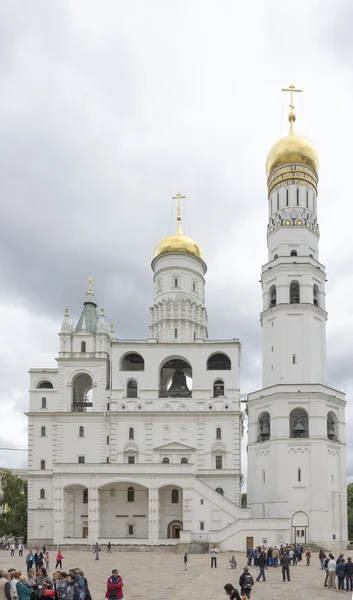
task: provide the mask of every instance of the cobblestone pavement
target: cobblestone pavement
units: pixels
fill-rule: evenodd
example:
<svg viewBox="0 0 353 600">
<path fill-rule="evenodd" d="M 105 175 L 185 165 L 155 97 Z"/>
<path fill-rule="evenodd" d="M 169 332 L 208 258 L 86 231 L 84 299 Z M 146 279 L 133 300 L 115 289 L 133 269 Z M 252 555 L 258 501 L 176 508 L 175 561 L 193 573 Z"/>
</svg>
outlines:
<svg viewBox="0 0 353 600">
<path fill-rule="evenodd" d="M 71 567 L 81 567 L 88 579 L 93 600 L 104 600 L 106 580 L 114 567 L 118 568 L 124 581 L 124 597 L 129 600 L 227 600 L 223 588 L 224 584 L 230 582 L 237 588 L 240 574 L 245 563 L 244 555 L 236 554 L 238 565 L 236 570 L 230 570 L 228 564 L 229 553 L 220 554 L 217 569 L 210 569 L 210 561 L 208 555 L 189 555 L 189 571 L 184 570 L 183 555 L 159 552 L 113 552 L 110 556 L 103 547 L 99 561 L 95 561 L 94 554 L 87 551 L 64 551 L 63 569 L 67 570 Z M 351 600 L 351 594 L 323 587 L 324 572 L 320 570 L 318 555 L 313 554 L 310 568 L 303 563 L 291 568 L 291 582 L 282 583 L 281 568 L 275 569 L 271 568 L 266 571 L 267 583 L 256 582 L 251 595 L 251 600 L 330 600 L 342 596 Z M 11 558 L 8 552 L 0 551 L 0 568 L 16 568 L 25 569 L 24 559 L 17 557 Z M 259 570 L 252 566 L 251 571 L 255 579 Z M 55 557 L 55 551 L 50 554 Z M 56 565 L 52 562 L 51 567 Z"/>
</svg>

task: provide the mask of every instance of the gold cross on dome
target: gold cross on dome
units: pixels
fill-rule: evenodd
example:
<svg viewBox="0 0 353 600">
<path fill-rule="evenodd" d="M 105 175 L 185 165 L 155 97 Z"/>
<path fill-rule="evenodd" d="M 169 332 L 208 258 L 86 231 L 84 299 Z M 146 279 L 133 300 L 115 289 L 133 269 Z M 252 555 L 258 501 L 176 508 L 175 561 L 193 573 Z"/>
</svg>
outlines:
<svg viewBox="0 0 353 600">
<path fill-rule="evenodd" d="M 181 221 L 181 208 L 180 201 L 181 199 L 185 199 L 187 197 L 182 195 L 178 192 L 176 196 L 172 197 L 172 199 L 176 199 L 177 201 L 177 215 L 178 213 L 177 220 L 180 221 Z"/>
<path fill-rule="evenodd" d="M 95 279 L 91 276 L 90 275 L 88 279 L 89 283 L 89 286 L 88 293 L 93 293 L 92 284 L 94 280 Z"/>
<path fill-rule="evenodd" d="M 298 89 L 292 84 L 287 88 L 282 88 L 282 91 L 289 92 L 290 92 L 290 105 L 291 110 L 294 110 L 294 99 L 293 94 L 297 92 L 299 93 L 303 91 L 299 89 Z"/>
</svg>

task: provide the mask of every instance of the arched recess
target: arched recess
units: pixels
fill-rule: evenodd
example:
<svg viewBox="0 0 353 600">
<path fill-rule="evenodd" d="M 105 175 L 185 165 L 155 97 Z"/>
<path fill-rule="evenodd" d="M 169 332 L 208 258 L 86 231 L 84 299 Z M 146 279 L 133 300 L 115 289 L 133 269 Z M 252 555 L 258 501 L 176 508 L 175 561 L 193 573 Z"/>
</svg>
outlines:
<svg viewBox="0 0 353 600">
<path fill-rule="evenodd" d="M 329 411 L 327 415 L 327 435 L 328 439 L 333 440 L 337 440 L 337 418 L 336 414 L 332 411 Z"/>
<path fill-rule="evenodd" d="M 171 539 L 179 539 L 180 537 L 180 533 L 183 529 L 183 522 L 180 520 L 172 520 L 168 525 L 168 538 Z"/>
<path fill-rule="evenodd" d="M 225 388 L 224 381 L 221 379 L 216 379 L 213 384 L 213 397 L 215 398 L 220 397 L 224 397 L 225 393 Z"/>
<path fill-rule="evenodd" d="M 290 297 L 289 299 L 291 304 L 299 304 L 300 302 L 300 285 L 298 281 L 295 280 L 290 282 Z"/>
<path fill-rule="evenodd" d="M 319 288 L 317 284 L 314 284 L 313 289 L 313 302 L 314 306 L 319 306 Z"/>
<path fill-rule="evenodd" d="M 159 397 L 168 398 L 190 398 L 192 395 L 192 367 L 190 363 L 182 357 L 169 357 L 162 362 L 159 369 Z"/>
<path fill-rule="evenodd" d="M 137 398 L 138 396 L 138 384 L 136 379 L 130 379 L 127 381 L 126 388 L 126 397 L 129 398 Z"/>
<path fill-rule="evenodd" d="M 131 352 L 122 356 L 120 360 L 120 371 L 145 371 L 145 362 L 143 357 L 139 353 L 135 352 Z"/>
<path fill-rule="evenodd" d="M 159 507 L 159 539 L 174 538 L 178 538 L 183 527 L 183 489 L 179 486 L 171 484 L 162 486 L 158 489 Z M 177 524 L 180 525 L 172 530 L 172 525 Z"/>
<path fill-rule="evenodd" d="M 290 416 L 290 438 L 309 438 L 309 421 L 308 414 L 306 410 L 302 408 L 296 408 L 291 411 Z"/>
<path fill-rule="evenodd" d="M 91 375 L 87 372 L 76 373 L 72 380 L 72 412 L 91 412 L 93 405 L 93 380 Z"/>
<path fill-rule="evenodd" d="M 53 389 L 54 387 L 52 383 L 48 380 L 43 380 L 45 381 L 41 381 L 36 384 L 36 389 Z"/>
<path fill-rule="evenodd" d="M 262 442 L 269 440 L 271 435 L 271 424 L 270 415 L 267 411 L 260 414 L 257 421 L 257 441 Z"/>
<path fill-rule="evenodd" d="M 231 370 L 231 361 L 229 357 L 224 353 L 219 353 L 219 352 L 211 355 L 207 360 L 207 370 Z"/>
<path fill-rule="evenodd" d="M 275 306 L 276 306 L 277 300 L 276 293 L 276 285 L 272 285 L 269 290 L 269 307 L 271 308 Z"/>
<path fill-rule="evenodd" d="M 292 543 L 300 544 L 304 544 L 309 542 L 309 518 L 306 512 L 298 511 L 292 515 L 291 523 L 292 533 Z"/>
</svg>

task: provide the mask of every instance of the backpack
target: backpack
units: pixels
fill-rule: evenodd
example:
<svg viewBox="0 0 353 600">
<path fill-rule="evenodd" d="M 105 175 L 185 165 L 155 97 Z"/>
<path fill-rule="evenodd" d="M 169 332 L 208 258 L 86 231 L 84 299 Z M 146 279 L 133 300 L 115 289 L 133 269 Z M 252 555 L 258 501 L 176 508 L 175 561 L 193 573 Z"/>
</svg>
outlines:
<svg viewBox="0 0 353 600">
<path fill-rule="evenodd" d="M 249 573 L 245 574 L 243 584 L 243 588 L 244 588 L 248 589 L 252 587 L 253 582 L 252 577 Z"/>
</svg>

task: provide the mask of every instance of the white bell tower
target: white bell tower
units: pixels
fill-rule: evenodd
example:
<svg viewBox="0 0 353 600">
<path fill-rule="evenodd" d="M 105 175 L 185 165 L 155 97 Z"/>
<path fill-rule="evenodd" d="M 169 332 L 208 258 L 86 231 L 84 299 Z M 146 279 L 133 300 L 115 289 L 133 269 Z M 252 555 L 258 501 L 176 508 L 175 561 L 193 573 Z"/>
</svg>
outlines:
<svg viewBox="0 0 353 600">
<path fill-rule="evenodd" d="M 336 541 L 340 543 L 347 541 L 345 452 L 345 403 L 344 394 L 327 386 L 326 375 L 326 328 L 325 287 L 326 277 L 324 265 L 319 262 L 319 226 L 317 217 L 318 159 L 316 150 L 309 140 L 294 133 L 295 120 L 293 94 L 301 91 L 291 86 L 284 91 L 290 91 L 289 135 L 279 140 L 270 151 L 267 160 L 268 208 L 269 218 L 267 230 L 268 262 L 262 268 L 263 311 L 260 316 L 263 333 L 263 389 L 249 395 L 248 404 L 249 428 L 248 457 L 248 504 L 251 508 L 253 517 L 279 518 L 288 519 L 289 542 L 328 544 L 331 549 Z"/>
</svg>

